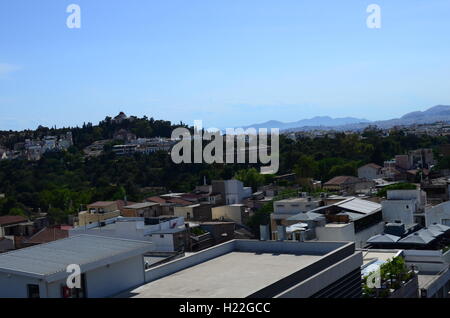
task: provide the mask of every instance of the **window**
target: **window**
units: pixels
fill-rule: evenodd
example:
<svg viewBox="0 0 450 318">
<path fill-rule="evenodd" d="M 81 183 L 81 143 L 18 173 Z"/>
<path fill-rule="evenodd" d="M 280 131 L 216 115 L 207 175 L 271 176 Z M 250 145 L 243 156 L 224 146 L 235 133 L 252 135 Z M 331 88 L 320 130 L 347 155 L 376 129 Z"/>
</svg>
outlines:
<svg viewBox="0 0 450 318">
<path fill-rule="evenodd" d="M 62 298 L 77 298 L 81 299 L 82 298 L 86 298 L 85 285 L 86 287 L 86 278 L 84 273 L 82 274 L 81 275 L 81 288 L 75 288 L 71 289 L 64 285 L 61 286 L 61 294 Z"/>
<path fill-rule="evenodd" d="M 161 233 L 160 238 L 164 238 L 164 235 L 162 234 Z"/>
<path fill-rule="evenodd" d="M 450 219 L 442 219 L 441 223 L 444 225 L 449 226 L 450 226 Z"/>
<path fill-rule="evenodd" d="M 37 298 L 41 298 L 40 297 L 39 285 L 32 284 L 28 284 L 30 285 L 27 285 L 28 298 L 33 298 L 33 299 Z"/>
</svg>

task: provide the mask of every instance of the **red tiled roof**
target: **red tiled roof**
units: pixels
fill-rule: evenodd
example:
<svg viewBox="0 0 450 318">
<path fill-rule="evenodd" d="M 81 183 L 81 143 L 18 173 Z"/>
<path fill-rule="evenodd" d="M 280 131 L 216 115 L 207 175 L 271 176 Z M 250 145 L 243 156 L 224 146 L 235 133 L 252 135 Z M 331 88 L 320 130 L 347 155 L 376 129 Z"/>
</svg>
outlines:
<svg viewBox="0 0 450 318">
<path fill-rule="evenodd" d="M 116 202 L 119 210 L 123 210 L 122 209 L 124 206 L 136 204 L 135 202 L 127 201 L 126 204 L 124 200 L 117 200 Z"/>
<path fill-rule="evenodd" d="M 382 167 L 374 163 L 370 163 L 363 166 L 364 167 L 370 167 L 376 169 L 381 169 Z"/>
<path fill-rule="evenodd" d="M 98 201 L 88 205 L 90 207 L 107 207 L 115 203 L 115 201 Z"/>
<path fill-rule="evenodd" d="M 358 182 L 359 179 L 353 176 L 338 176 L 333 178 L 324 184 L 325 185 L 341 185 L 347 183 L 354 183 Z"/>
<path fill-rule="evenodd" d="M 192 202 L 190 201 L 184 200 L 179 198 L 173 197 L 175 198 L 171 198 L 167 201 L 177 204 L 184 205 L 192 205 Z"/>
<path fill-rule="evenodd" d="M 159 203 L 162 204 L 167 202 L 168 201 L 160 197 L 156 196 L 152 197 L 150 197 L 145 200 L 148 201 Z"/>
<path fill-rule="evenodd" d="M 29 221 L 25 218 L 21 216 L 1 216 L 0 219 L 0 225 L 8 225 L 25 222 Z"/>
<path fill-rule="evenodd" d="M 50 242 L 66 238 L 70 235 L 69 234 L 68 230 L 59 228 L 59 227 L 48 227 L 43 229 L 26 240 L 26 243 L 37 244 L 41 244 Z"/>
</svg>

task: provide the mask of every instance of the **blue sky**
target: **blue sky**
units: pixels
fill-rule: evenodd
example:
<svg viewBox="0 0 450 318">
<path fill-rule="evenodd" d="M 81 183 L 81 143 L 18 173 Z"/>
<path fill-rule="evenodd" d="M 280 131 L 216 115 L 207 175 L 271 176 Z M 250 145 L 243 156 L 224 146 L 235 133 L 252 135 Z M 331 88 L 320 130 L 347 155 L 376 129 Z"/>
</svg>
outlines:
<svg viewBox="0 0 450 318">
<path fill-rule="evenodd" d="M 1 0 L 0 5 L 0 129 L 36 128 L 40 124 L 59 127 L 80 125 L 85 121 L 97 122 L 107 115 L 116 115 L 120 110 L 130 114 L 191 123 L 196 119 L 202 119 L 207 127 L 233 127 L 272 120 L 293 121 L 318 115 L 337 117 L 351 116 L 375 120 L 397 117 L 411 111 L 422 110 L 437 104 L 450 104 L 449 76 L 450 72 L 450 4 L 449 0 L 341 1 L 319 0 L 85 0 Z M 372 3 L 380 5 L 382 12 L 382 29 L 368 29 L 366 7 Z M 66 8 L 71 2 L 81 6 L 81 29 L 66 28 Z"/>
</svg>

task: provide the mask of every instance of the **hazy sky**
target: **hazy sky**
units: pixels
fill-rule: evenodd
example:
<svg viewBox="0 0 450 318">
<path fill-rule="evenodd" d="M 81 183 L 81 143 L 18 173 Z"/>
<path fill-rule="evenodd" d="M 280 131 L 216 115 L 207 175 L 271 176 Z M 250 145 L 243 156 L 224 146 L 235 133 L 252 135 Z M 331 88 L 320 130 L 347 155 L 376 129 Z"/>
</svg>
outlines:
<svg viewBox="0 0 450 318">
<path fill-rule="evenodd" d="M 38 124 L 50 126 L 74 126 L 89 121 L 96 123 L 107 115 L 115 115 L 121 110 L 129 114 L 192 123 L 196 119 L 202 119 L 207 127 L 233 127 L 270 120 L 293 121 L 318 115 L 337 117 L 351 116 L 375 120 L 401 116 L 409 111 L 422 110 L 437 104 L 450 104 L 450 0 L 331 1 L 327 0 L 34 0 L 0 0 L 0 129 L 36 128 Z M 366 7 L 372 3 L 380 5 L 382 12 L 382 29 L 368 29 Z M 81 29 L 68 29 L 66 8 L 71 2 L 81 6 Z"/>
</svg>

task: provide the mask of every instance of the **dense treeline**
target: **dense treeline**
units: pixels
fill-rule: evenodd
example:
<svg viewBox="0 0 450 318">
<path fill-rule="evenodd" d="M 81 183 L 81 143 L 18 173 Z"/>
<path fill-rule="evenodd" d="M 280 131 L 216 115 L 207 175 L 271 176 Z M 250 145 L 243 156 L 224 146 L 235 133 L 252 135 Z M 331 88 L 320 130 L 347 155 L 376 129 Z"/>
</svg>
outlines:
<svg viewBox="0 0 450 318">
<path fill-rule="evenodd" d="M 82 127 L 68 128 L 51 128 L 40 126 L 35 130 L 27 130 L 17 133 L 10 131 L 0 131 L 0 144 L 9 149 L 13 149 L 15 143 L 22 142 L 26 139 L 41 139 L 45 136 L 50 135 L 56 136 L 65 134 L 66 132 L 71 131 L 73 136 L 73 140 L 76 148 L 80 150 L 96 141 L 113 138 L 114 133 L 123 128 L 141 138 L 160 137 L 170 137 L 173 130 L 178 127 L 188 127 L 182 123 L 174 126 L 170 121 L 156 120 L 152 118 L 148 119 L 147 117 L 139 118 L 133 117 L 129 119 L 118 122 L 114 121 L 111 117 L 107 117 L 97 125 L 90 123 L 84 123 Z"/>
<path fill-rule="evenodd" d="M 109 117 L 97 125 L 87 124 L 82 127 L 70 129 L 74 138 L 75 146 L 63 153 L 46 153 L 40 161 L 32 162 L 22 160 L 0 161 L 0 193 L 5 193 L 5 198 L 0 200 L 0 215 L 11 214 L 29 215 L 34 212 L 48 212 L 55 222 L 63 222 L 68 214 L 77 212 L 84 205 L 97 200 L 117 200 L 126 198 L 131 201 L 139 201 L 152 194 L 142 190 L 149 187 L 164 187 L 166 191 L 183 192 L 192 190 L 196 185 L 202 184 L 205 176 L 208 182 L 215 179 L 239 178 L 254 189 L 261 185 L 271 181 L 271 177 L 260 177 L 257 172 L 258 165 L 234 164 L 174 164 L 168 154 L 162 152 L 149 155 L 138 154 L 128 157 L 118 157 L 108 150 L 104 155 L 94 158 L 85 158 L 82 149 L 96 140 L 111 138 L 115 131 L 123 128 L 135 133 L 138 137 L 170 136 L 173 128 L 185 125 L 173 125 L 169 122 L 143 118 L 116 124 Z M 280 137 L 280 167 L 279 174 L 295 171 L 300 178 L 314 178 L 324 181 L 338 175 L 356 175 L 357 167 L 370 161 L 382 165 L 383 161 L 410 150 L 425 147 L 437 148 L 441 144 L 450 143 L 449 137 L 405 136 L 400 130 L 385 138 L 378 129 L 368 129 L 362 134 L 339 134 L 332 138 L 325 137 L 313 139 L 306 138 L 294 141 L 283 136 Z M 58 130 L 41 127 L 36 131 L 28 132 L 35 135 L 56 134 L 65 132 L 69 129 Z M 442 168 L 450 168 L 450 158 L 442 158 L 440 163 Z M 5 138 L 11 132 L 0 134 Z M 12 137 L 15 142 L 19 138 Z"/>
</svg>

